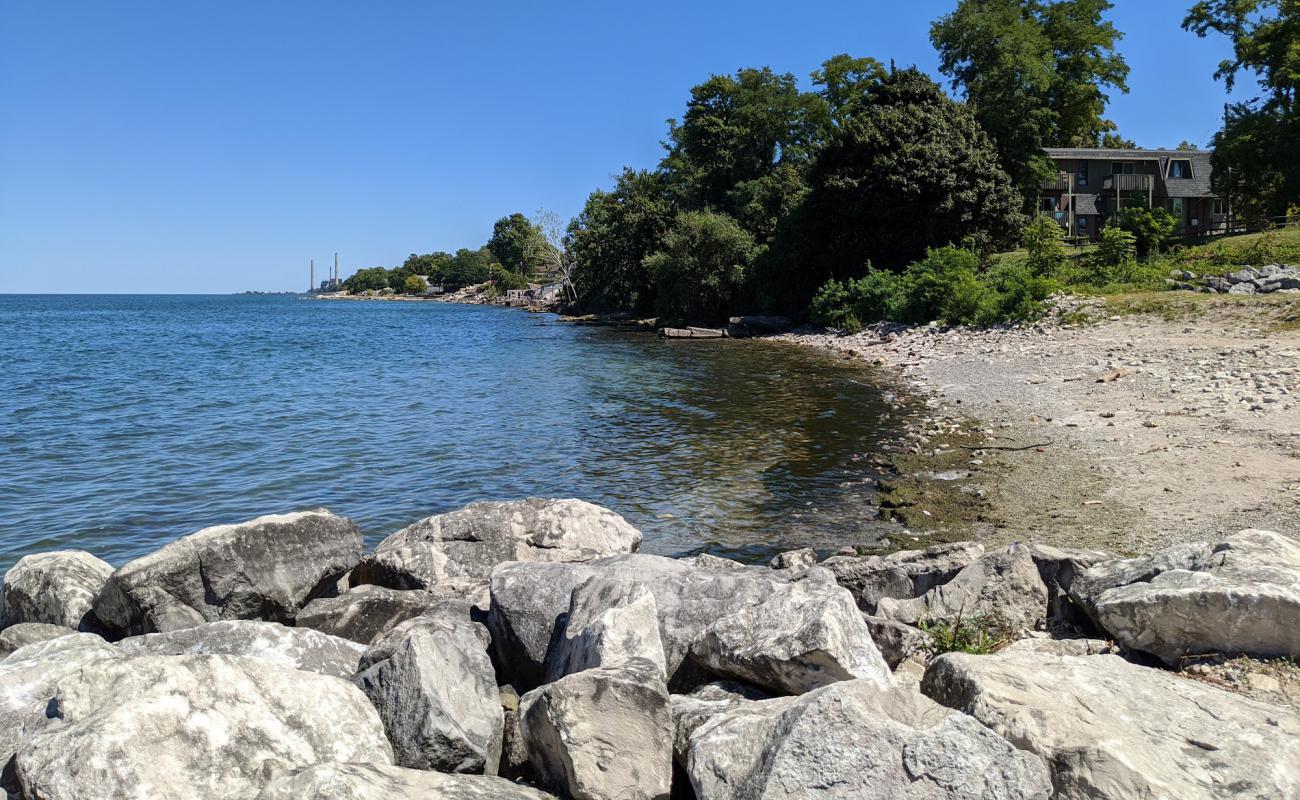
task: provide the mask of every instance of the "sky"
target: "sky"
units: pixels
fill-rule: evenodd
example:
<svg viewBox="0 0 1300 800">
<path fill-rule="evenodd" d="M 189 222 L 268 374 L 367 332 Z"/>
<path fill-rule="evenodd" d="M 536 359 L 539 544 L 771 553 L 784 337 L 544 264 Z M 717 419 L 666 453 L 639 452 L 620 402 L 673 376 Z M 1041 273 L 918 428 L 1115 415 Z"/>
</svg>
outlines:
<svg viewBox="0 0 1300 800">
<path fill-rule="evenodd" d="M 955 0 L 820 2 L 509 2 L 484 3 L 384 2 L 86 2 L 0 0 L 0 293 L 215 293 L 306 289 L 312 257 L 320 280 L 337 250 L 344 278 L 360 267 L 398 265 L 409 253 L 482 246 L 501 215 L 547 209 L 571 218 L 593 188 L 608 187 L 623 165 L 646 169 L 658 163 L 668 118 L 681 115 L 691 86 L 714 74 L 765 64 L 803 80 L 825 59 L 840 52 L 916 66 L 939 78 L 928 24 L 955 6 Z M 1118 0 L 1110 16 L 1126 36 L 1119 45 L 1131 68 L 1130 94 L 1114 97 L 1108 113 L 1124 135 L 1147 147 L 1174 146 L 1185 138 L 1203 146 L 1217 128 L 1226 94 L 1212 73 L 1230 49 L 1224 39 L 1201 40 L 1179 28 L 1190 0 Z M 1255 86 L 1250 78 L 1240 81 L 1239 97 Z"/>
</svg>

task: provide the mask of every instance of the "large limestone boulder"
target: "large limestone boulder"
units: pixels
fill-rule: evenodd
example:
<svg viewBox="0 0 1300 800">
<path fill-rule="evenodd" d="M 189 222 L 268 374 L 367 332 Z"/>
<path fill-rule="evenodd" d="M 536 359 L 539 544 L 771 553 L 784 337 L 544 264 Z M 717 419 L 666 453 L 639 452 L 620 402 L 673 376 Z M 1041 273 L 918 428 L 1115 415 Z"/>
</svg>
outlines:
<svg viewBox="0 0 1300 800">
<path fill-rule="evenodd" d="M 844 592 L 832 583 L 813 579 L 794 584 L 777 571 L 765 569 L 710 569 L 659 556 L 631 554 L 597 559 L 587 563 L 506 563 L 493 570 L 491 589 L 492 607 L 488 617 L 495 654 L 507 680 L 523 690 L 539 685 L 545 678 L 544 664 L 558 624 L 568 609 L 573 588 L 596 575 L 622 583 L 643 583 L 654 597 L 669 682 L 674 691 L 688 690 L 713 678 L 688 656 L 707 628 L 724 617 L 768 602 L 800 585 L 813 597 Z"/>
<path fill-rule="evenodd" d="M 124 652 L 132 654 L 171 655 L 226 655 L 251 657 L 286 667 L 350 680 L 357 671 L 365 647 L 355 642 L 307 628 L 291 628 L 277 623 L 242 620 L 231 620 L 205 624 L 181 630 L 130 637 L 120 640 L 117 644 Z"/>
<path fill-rule="evenodd" d="M 756 605 L 743 607 L 712 622 L 691 648 L 691 654 L 699 663 L 718 675 L 738 679 L 778 692 L 799 694 L 835 681 L 865 679 L 885 688 L 890 682 L 890 670 L 873 641 L 866 624 L 850 593 L 842 588 L 806 581 L 786 585 Z"/>
<path fill-rule="evenodd" d="M 326 763 L 308 767 L 270 783 L 255 800 L 528 800 L 553 800 L 551 795 L 501 778 L 432 772 L 371 763 Z"/>
<path fill-rule="evenodd" d="M 42 623 L 79 629 L 90 611 L 95 597 L 113 571 L 111 565 L 82 550 L 64 550 L 23 556 L 4 576 L 2 597 L 4 614 L 0 614 L 0 628 L 23 623 Z"/>
<path fill-rule="evenodd" d="M 67 800 L 114 798 L 237 798 L 253 796 L 278 775 L 322 761 L 391 763 L 392 755 L 379 718 L 363 694 L 347 681 L 272 665 L 262 660 L 224 656 L 136 656 L 102 661 L 59 679 L 37 724 L 30 726 L 17 747 L 13 773 L 22 797 Z"/>
<path fill-rule="evenodd" d="M 1134 798 L 1165 798 L 1187 800 L 1296 797 L 1300 790 L 1300 716 L 1283 708 L 1267 706 L 1158 669 L 1134 665 L 1114 655 L 1063 656 L 1020 649 L 987 657 L 948 653 L 931 662 L 922 684 L 923 692 L 943 704 L 970 714 L 1017 746 L 1039 756 L 1050 770 L 1059 800 L 1116 800 Z"/>
<path fill-rule="evenodd" d="M 494 671 L 487 653 L 487 635 L 482 626 L 471 622 L 452 622 L 432 617 L 416 617 L 393 630 L 366 654 L 367 668 L 354 680 L 378 710 L 399 766 L 444 772 L 496 774 L 501 757 L 503 717 Z"/>
<path fill-rule="evenodd" d="M 1088 627 L 1087 618 L 1070 600 L 1069 591 L 1075 579 L 1089 568 L 1105 561 L 1113 560 L 1112 556 L 1102 551 L 1057 547 L 1039 544 L 1030 544 L 1029 550 L 1048 593 L 1047 622 L 1049 628 L 1066 629 Z"/>
<path fill-rule="evenodd" d="M 74 634 L 22 646 L 0 662 L 0 770 L 8 763 L 19 743 L 29 735 L 31 726 L 44 719 L 44 713 L 55 686 L 65 677 L 104 662 L 124 658 L 122 652 L 95 634 Z"/>
<path fill-rule="evenodd" d="M 0 630 L 0 661 L 12 653 L 27 645 L 77 633 L 75 630 L 62 626 L 43 623 L 19 623 Z"/>
<path fill-rule="evenodd" d="M 373 585 L 361 585 L 335 597 L 319 598 L 308 603 L 296 616 L 294 624 L 299 627 L 310 628 L 367 645 L 375 643 L 388 632 L 407 620 L 423 615 L 448 602 L 447 598 L 430 592 L 415 590 L 395 590 Z M 466 618 L 470 614 L 466 605 Z"/>
<path fill-rule="evenodd" d="M 662 676 L 666 676 L 665 655 L 659 631 L 657 606 L 653 595 L 644 584 L 596 576 L 588 579 L 573 590 L 568 612 L 558 638 L 552 647 L 546 663 L 548 683 L 570 674 L 594 667 L 613 666 L 635 658 L 641 658 L 655 665 Z"/>
<path fill-rule="evenodd" d="M 438 573 L 486 579 L 497 564 L 512 561 L 579 562 L 606 555 L 635 552 L 641 544 L 641 534 L 614 511 L 580 500 L 530 498 L 522 501 L 476 502 L 456 511 L 425 518 L 388 537 L 376 549 L 376 554 L 407 548 L 402 555 L 417 563 L 408 571 L 419 574 L 433 570 L 435 581 Z M 442 553 L 449 562 L 441 564 L 430 552 Z"/>
<path fill-rule="evenodd" d="M 471 577 L 468 570 L 453 560 L 443 551 L 441 542 L 416 541 L 409 544 L 378 549 L 375 553 L 364 556 L 350 574 L 351 585 L 372 584 L 394 589 L 413 589 L 426 590 L 450 582 L 459 582 L 463 585 L 486 581 L 485 577 L 480 579 Z"/>
<path fill-rule="evenodd" d="M 966 619 L 982 616 L 1016 630 L 1037 630 L 1045 625 L 1048 602 L 1048 592 L 1040 577 L 1038 569 L 1027 546 L 1013 544 L 1007 548 L 986 554 L 960 570 L 951 581 L 937 586 L 919 597 L 911 599 L 882 598 L 877 607 L 877 616 L 913 625 L 925 620 L 951 625 L 960 617 Z"/>
<path fill-rule="evenodd" d="M 687 766 L 691 735 L 708 720 L 744 705 L 749 701 L 771 699 L 771 695 L 756 687 L 733 681 L 716 681 L 703 685 L 688 695 L 670 695 L 670 710 L 674 726 L 673 745 L 674 757 L 683 768 Z"/>
<path fill-rule="evenodd" d="M 1053 791 L 1041 761 L 1019 750 L 970 717 L 945 708 L 904 686 L 884 689 L 870 681 L 856 680 L 835 683 L 800 696 L 743 702 L 704 721 L 688 736 L 687 769 L 697 797 L 713 800 L 745 800 L 839 798 L 858 800 L 939 800 L 943 798 L 1047 799 Z"/>
<path fill-rule="evenodd" d="M 1086 571 L 1074 581 L 1071 592 L 1093 615 L 1098 625 L 1126 647 L 1149 653 L 1174 666 L 1184 655 L 1209 653 L 1246 654 L 1261 657 L 1300 657 L 1300 541 L 1272 531 L 1244 530 L 1212 546 L 1179 546 L 1151 557 L 1101 563 Z"/>
<path fill-rule="evenodd" d="M 322 509 L 288 514 L 263 516 L 243 523 L 211 527 L 182 538 L 113 572 L 94 601 L 94 614 L 109 630 L 126 635 L 171 631 L 217 620 L 248 619 L 289 622 L 305 603 L 355 565 L 361 556 L 362 540 L 357 528 L 351 521 Z"/>
<path fill-rule="evenodd" d="M 525 694 L 520 701 L 521 730 L 533 765 L 547 786 L 575 800 L 667 800 L 671 789 L 673 732 L 668 693 L 656 664 L 637 659 L 614 666 L 595 668 L 572 674 Z"/>
<path fill-rule="evenodd" d="M 900 551 L 883 556 L 832 556 L 820 564 L 831 571 L 839 584 L 850 591 L 863 611 L 874 614 L 881 598 L 909 599 L 922 596 L 932 589 L 951 580 L 961 570 L 984 554 L 984 547 L 974 541 L 937 545 L 920 550 Z"/>
</svg>

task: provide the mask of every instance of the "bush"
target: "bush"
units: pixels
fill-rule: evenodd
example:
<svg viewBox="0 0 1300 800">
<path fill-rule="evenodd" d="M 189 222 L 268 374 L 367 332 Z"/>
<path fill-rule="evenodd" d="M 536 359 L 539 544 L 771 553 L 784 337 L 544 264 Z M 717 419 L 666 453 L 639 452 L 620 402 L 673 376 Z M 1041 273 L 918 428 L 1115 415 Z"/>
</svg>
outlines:
<svg viewBox="0 0 1300 800">
<path fill-rule="evenodd" d="M 416 275 L 411 275 L 406 278 L 403 289 L 406 294 L 417 295 L 422 294 L 427 290 L 428 286 L 424 279 Z"/>
<path fill-rule="evenodd" d="M 1063 245 L 1064 229 L 1048 216 L 1038 215 L 1032 219 L 1023 231 L 1021 243 L 1028 255 L 1027 266 L 1034 274 L 1042 276 L 1056 274 L 1066 261 L 1066 252 Z"/>
<path fill-rule="evenodd" d="M 996 321 L 1020 321 L 1034 319 L 1041 315 L 1044 301 L 1060 288 L 1057 279 L 1038 273 L 1028 262 L 1001 265 L 989 271 L 985 279 L 993 288 L 993 310 L 992 319 Z"/>
<path fill-rule="evenodd" d="M 1096 284 L 1118 283 L 1131 279 L 1136 271 L 1136 237 L 1130 232 L 1114 226 L 1107 226 L 1101 232 L 1097 251 L 1087 262 L 1089 280 Z"/>
<path fill-rule="evenodd" d="M 822 286 L 815 295 L 811 305 L 811 317 L 814 323 L 851 332 L 859 331 L 863 325 L 891 319 L 898 304 L 900 285 L 899 275 L 890 272 L 873 270 L 869 268 L 868 273 L 863 277 L 842 282 L 832 279 Z"/>
<path fill-rule="evenodd" d="M 713 212 L 685 212 L 679 215 L 664 239 L 663 249 L 647 257 L 645 263 L 655 277 L 659 315 L 669 320 L 712 321 L 724 317 L 734 304 L 745 283 L 751 264 L 762 251 L 750 235 L 730 216 Z"/>
<path fill-rule="evenodd" d="M 1136 254 L 1138 258 L 1145 260 L 1154 254 L 1158 254 L 1166 241 L 1173 233 L 1177 224 L 1176 218 L 1168 211 L 1163 208 L 1150 208 L 1143 205 L 1136 205 L 1122 208 L 1117 217 L 1118 227 L 1134 235 Z"/>
<path fill-rule="evenodd" d="M 979 264 L 977 256 L 971 252 L 951 247 L 929 250 L 926 258 L 907 267 L 900 277 L 899 298 L 892 315 L 897 321 L 919 323 L 937 320 L 953 324 L 980 324 L 988 319 L 989 287 L 980 280 L 978 273 Z"/>
<path fill-rule="evenodd" d="M 931 637 L 926 651 L 930 659 L 947 652 L 955 652 L 979 655 L 986 655 L 997 651 L 1012 641 L 1015 635 L 1014 629 L 1002 620 L 985 614 L 974 614 L 967 617 L 960 613 L 951 624 L 922 619 L 917 626 Z"/>
</svg>

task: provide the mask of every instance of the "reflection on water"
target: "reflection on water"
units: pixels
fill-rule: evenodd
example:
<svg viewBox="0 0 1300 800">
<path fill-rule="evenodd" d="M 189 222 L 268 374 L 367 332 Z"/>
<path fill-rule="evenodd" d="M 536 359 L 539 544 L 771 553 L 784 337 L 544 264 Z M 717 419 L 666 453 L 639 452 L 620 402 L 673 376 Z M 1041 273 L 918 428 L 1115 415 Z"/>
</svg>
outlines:
<svg viewBox="0 0 1300 800">
<path fill-rule="evenodd" d="M 804 544 L 825 547 L 872 541 L 885 527 L 874 520 L 867 457 L 898 433 L 863 366 L 772 343 L 719 341 L 667 342 L 642 334 L 556 324 L 553 318 L 506 309 L 421 303 L 314 302 L 284 297 L 7 297 L 0 303 L 0 570 L 27 552 L 76 545 L 118 564 L 201 526 L 320 504 L 357 519 L 371 543 L 418 517 L 489 497 L 576 496 L 616 508 L 644 531 L 646 552 L 676 553 L 699 548 L 752 555 Z"/>
</svg>

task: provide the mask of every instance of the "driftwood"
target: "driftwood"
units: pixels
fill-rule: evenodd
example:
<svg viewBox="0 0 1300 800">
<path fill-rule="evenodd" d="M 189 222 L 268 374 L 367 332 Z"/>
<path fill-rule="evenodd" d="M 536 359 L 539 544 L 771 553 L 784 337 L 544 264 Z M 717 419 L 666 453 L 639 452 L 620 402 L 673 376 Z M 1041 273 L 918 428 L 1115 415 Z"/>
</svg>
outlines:
<svg viewBox="0 0 1300 800">
<path fill-rule="evenodd" d="M 974 450 L 1020 451 L 1049 446 L 1053 445 L 1055 441 L 1048 441 L 1046 442 L 1022 446 L 1003 446 L 985 445 L 981 446 L 961 445 L 964 449 Z"/>
</svg>

